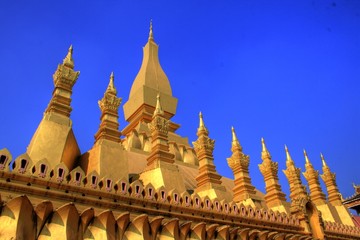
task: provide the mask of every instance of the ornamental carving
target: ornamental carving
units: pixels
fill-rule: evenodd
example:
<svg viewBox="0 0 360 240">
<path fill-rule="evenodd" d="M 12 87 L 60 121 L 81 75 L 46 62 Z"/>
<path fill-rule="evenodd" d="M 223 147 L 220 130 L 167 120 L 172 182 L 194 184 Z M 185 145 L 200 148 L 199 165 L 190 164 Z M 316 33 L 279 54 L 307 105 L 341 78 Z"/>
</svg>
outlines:
<svg viewBox="0 0 360 240">
<path fill-rule="evenodd" d="M 148 125 L 151 132 L 156 132 L 156 131 L 166 135 L 168 134 L 169 122 L 167 119 L 159 116 L 155 116 L 150 124 Z"/>
<path fill-rule="evenodd" d="M 250 156 L 246 155 L 243 153 L 236 152 L 229 158 L 228 159 L 228 164 L 231 169 L 233 169 L 239 166 L 240 165 L 242 167 L 247 169 L 249 165 L 250 162 L 249 157 Z"/>
<path fill-rule="evenodd" d="M 115 96 L 116 95 L 105 94 L 103 98 L 99 101 L 98 100 L 98 104 L 100 108 L 102 111 L 109 110 L 117 112 L 120 105 L 122 99 Z"/>
<path fill-rule="evenodd" d="M 310 179 L 315 178 L 313 179 L 318 179 L 319 173 L 319 171 L 315 170 L 312 168 L 308 169 L 307 168 L 306 172 L 303 173 L 303 174 L 306 179 Z"/>
<path fill-rule="evenodd" d="M 79 71 L 74 71 L 73 69 L 66 67 L 63 65 L 59 64 L 57 69 L 53 75 L 54 85 L 57 86 L 60 84 L 68 85 L 72 88 L 78 78 L 80 73 Z"/>
<path fill-rule="evenodd" d="M 213 140 L 206 136 L 200 136 L 194 143 L 193 141 L 194 149 L 196 152 L 197 153 L 202 150 L 208 151 L 212 152 L 214 150 L 215 140 Z"/>
<path fill-rule="evenodd" d="M 307 196 L 305 197 L 301 197 L 293 199 L 291 203 L 290 211 L 292 214 L 296 214 L 305 215 L 305 217 L 307 213 L 306 210 L 306 204 L 310 202 L 310 198 Z"/>
<path fill-rule="evenodd" d="M 300 168 L 292 167 L 291 168 L 284 170 L 284 172 L 288 179 L 299 178 L 300 178 L 301 169 Z"/>
<path fill-rule="evenodd" d="M 335 173 L 331 173 L 330 170 L 326 169 L 328 170 L 323 172 L 325 173 L 322 175 L 321 174 L 322 179 L 326 182 L 327 181 L 335 181 L 336 177 Z"/>
<path fill-rule="evenodd" d="M 261 164 L 259 164 L 259 168 L 261 172 L 264 175 L 268 175 L 266 174 L 271 173 L 273 175 L 277 175 L 278 169 L 278 164 L 277 162 L 269 161 L 263 161 L 263 163 Z"/>
</svg>

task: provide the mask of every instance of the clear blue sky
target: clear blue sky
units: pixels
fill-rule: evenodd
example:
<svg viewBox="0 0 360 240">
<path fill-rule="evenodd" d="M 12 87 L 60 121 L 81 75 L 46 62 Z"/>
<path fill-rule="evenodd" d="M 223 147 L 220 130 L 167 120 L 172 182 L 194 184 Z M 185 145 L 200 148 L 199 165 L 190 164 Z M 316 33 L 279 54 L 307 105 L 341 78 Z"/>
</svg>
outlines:
<svg viewBox="0 0 360 240">
<path fill-rule="evenodd" d="M 260 190 L 264 190 L 263 178 L 257 166 L 261 161 L 260 155 L 261 149 L 260 138 L 264 137 L 274 161 L 278 161 L 280 170 L 285 169 L 284 143 L 288 146 L 296 165 L 304 170 L 303 148 L 307 150 L 311 162 L 321 172 L 320 151 L 324 155 L 329 166 L 336 174 L 339 187 L 345 197 L 353 194 L 352 182 L 360 184 L 359 166 L 360 156 L 360 0 L 340 1 L 156 1 L 0 1 L 0 75 L 1 83 L 0 106 L 1 111 L 0 148 L 7 147 L 15 157 L 25 152 L 51 97 L 53 87 L 52 74 L 65 56 L 69 45 L 73 43 L 75 67 L 81 74 L 73 90 L 72 112 L 73 128 L 82 152 L 91 148 L 99 123 L 100 112 L 96 103 L 102 97 L 108 83 L 110 72 L 115 71 L 115 83 L 120 97 L 126 102 L 133 81 L 142 62 L 142 48 L 147 41 L 150 19 L 153 19 L 155 40 L 160 46 L 160 62 L 171 83 L 173 95 L 179 99 L 177 114 L 172 120 L 182 125 L 178 133 L 189 138 L 190 142 L 195 141 L 199 110 L 203 112 L 205 122 L 216 144 L 214 154 L 218 173 L 233 178 L 225 159 L 231 155 L 231 125 L 235 128 L 245 153 L 250 154 L 250 172 L 253 184 Z M 289 193 L 287 181 L 283 172 L 278 172 L 284 193 Z M 122 109 L 119 113 L 121 130 L 126 126 Z"/>
</svg>

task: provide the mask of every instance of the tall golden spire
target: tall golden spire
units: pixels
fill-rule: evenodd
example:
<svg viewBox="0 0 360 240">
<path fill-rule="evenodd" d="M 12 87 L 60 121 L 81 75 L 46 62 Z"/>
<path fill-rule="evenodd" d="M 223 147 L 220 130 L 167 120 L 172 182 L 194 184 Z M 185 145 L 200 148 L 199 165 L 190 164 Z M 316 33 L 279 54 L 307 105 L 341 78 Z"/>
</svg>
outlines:
<svg viewBox="0 0 360 240">
<path fill-rule="evenodd" d="M 321 176 L 321 177 L 325 183 L 327 189 L 328 195 L 328 199 L 331 204 L 335 206 L 339 206 L 342 204 L 341 197 L 340 193 L 337 186 L 336 181 L 335 173 L 332 173 L 326 163 L 323 154 L 321 154 L 321 158 L 323 167 L 322 166 L 323 173 Z"/>
<path fill-rule="evenodd" d="M 169 121 L 164 116 L 161 105 L 160 100 L 160 96 L 158 93 L 156 107 L 154 113 L 152 117 L 152 121 L 148 125 L 150 130 L 151 136 L 151 151 L 147 159 L 147 165 L 143 172 L 140 175 L 140 180 L 142 180 L 143 184 L 146 185 L 150 183 L 157 189 L 163 186 L 164 187 L 170 190 L 172 189 L 176 189 L 181 192 L 186 190 L 184 182 L 177 166 L 174 164 L 175 160 L 175 155 L 170 152 L 169 148 L 168 137 Z"/>
<path fill-rule="evenodd" d="M 306 171 L 302 173 L 304 174 L 303 175 L 307 181 L 310 193 L 310 198 L 312 202 L 316 205 L 322 205 L 326 203 L 326 200 L 325 195 L 322 190 L 321 187 L 319 180 L 319 175 L 318 171 L 316 171 L 311 163 L 305 150 L 304 151 L 305 162 L 305 167 Z"/>
<path fill-rule="evenodd" d="M 152 121 L 152 117 L 151 117 L 156 106 L 156 100 L 155 96 L 160 93 L 161 97 L 162 103 L 162 108 L 164 112 L 164 117 L 169 120 L 176 113 L 177 99 L 172 96 L 172 91 L 169 80 L 161 66 L 158 54 L 159 46 L 154 42 L 153 25 L 151 20 L 150 25 L 148 40 L 143 49 L 143 57 L 140 69 L 132 85 L 130 92 L 128 101 L 124 105 L 124 113 L 126 121 L 130 124 L 123 130 L 123 134 L 126 135 L 132 131 L 139 123 L 149 123 Z M 171 122 L 170 123 L 169 131 L 174 131 L 180 126 Z"/>
<path fill-rule="evenodd" d="M 73 70 L 74 66 L 74 62 L 72 56 L 73 50 L 72 46 L 70 46 L 67 54 L 63 61 L 63 64 L 59 64 L 57 69 L 53 75 L 53 78 L 55 87 L 52 98 L 45 112 L 54 112 L 61 115 L 66 117 L 70 117 L 70 114 L 72 110 L 70 106 L 71 100 L 72 89 L 80 73 Z"/>
<path fill-rule="evenodd" d="M 295 202 L 297 199 L 302 198 L 307 198 L 307 194 L 306 187 L 302 185 L 302 183 L 300 175 L 300 169 L 295 166 L 294 162 L 291 157 L 288 149 L 286 145 L 285 144 L 286 160 L 287 169 L 283 171 L 287 178 L 289 183 L 290 189 L 290 198 L 292 202 Z"/>
<path fill-rule="evenodd" d="M 58 64 L 57 68 L 53 76 L 54 89 L 52 93 L 52 97 L 45 111 L 44 116 L 35 133 L 27 149 L 27 152 L 35 164 L 42 159 L 46 158 L 53 167 L 62 162 L 71 170 L 80 154 L 80 150 L 72 130 L 72 123 L 70 116 L 72 111 L 71 104 L 72 89 L 78 78 L 80 73 L 79 71 L 74 71 L 73 50 L 72 46 L 70 46 L 66 55 L 61 64 Z"/>
<path fill-rule="evenodd" d="M 286 205 L 286 201 L 285 194 L 281 191 L 281 187 L 279 183 L 278 174 L 278 163 L 272 161 L 271 156 L 265 144 L 265 141 L 262 137 L 261 141 L 262 145 L 262 150 L 261 155 L 263 162 L 258 165 L 261 172 L 264 177 L 266 191 L 265 198 L 266 203 L 270 208 L 275 207 Z"/>
<path fill-rule="evenodd" d="M 200 111 L 199 118 L 199 125 L 197 133 L 198 138 L 193 143 L 195 151 L 199 161 L 199 172 L 197 178 L 196 176 L 197 186 L 196 191 L 199 195 L 206 194 L 210 195 L 210 197 L 220 197 L 215 195 L 210 193 L 210 192 L 220 188 L 225 192 L 225 188 L 221 184 L 221 176 L 217 172 L 215 168 L 213 154 L 214 147 L 215 141 L 209 138 L 209 133 L 205 126 L 203 119 L 202 113 Z"/>
<path fill-rule="evenodd" d="M 160 96 L 158 93 L 156 107 L 153 115 L 152 120 L 149 124 L 150 129 L 152 138 L 152 149 L 150 154 L 146 161 L 148 161 L 147 165 L 152 167 L 159 164 L 157 162 L 163 162 L 174 163 L 174 155 L 169 152 L 168 137 L 169 120 L 164 117 L 162 109 L 160 102 Z"/>
<path fill-rule="evenodd" d="M 90 150 L 82 155 L 80 163 L 81 167 L 88 173 L 95 171 L 102 177 L 108 177 L 114 179 L 120 179 L 124 177 L 128 178 L 128 163 L 125 150 L 121 143 L 118 118 L 118 110 L 121 103 L 121 98 L 117 97 L 117 92 L 114 83 L 114 73 L 111 72 L 109 82 L 102 99 L 97 102 L 101 111 L 100 124 L 98 130 L 94 136 L 95 142 Z"/>
<path fill-rule="evenodd" d="M 228 166 L 232 169 L 234 176 L 234 183 L 235 185 L 233 189 L 233 201 L 238 202 L 251 198 L 252 199 L 257 199 L 255 195 L 255 187 L 251 184 L 251 180 L 249 174 L 249 156 L 244 154 L 242 151 L 242 148 L 237 138 L 234 128 L 231 128 L 232 134 L 232 148 L 231 146 L 232 156 L 229 158 L 227 158 Z"/>
<path fill-rule="evenodd" d="M 112 71 L 110 78 L 108 86 L 106 90 L 102 99 L 98 103 L 100 109 L 102 113 L 101 116 L 101 122 L 98 130 L 95 136 L 95 143 L 102 139 L 106 139 L 118 143 L 122 140 L 120 140 L 121 133 L 118 129 L 119 125 L 118 118 L 118 110 L 121 103 L 121 99 L 116 96 L 117 91 L 114 85 L 114 74 Z"/>
</svg>

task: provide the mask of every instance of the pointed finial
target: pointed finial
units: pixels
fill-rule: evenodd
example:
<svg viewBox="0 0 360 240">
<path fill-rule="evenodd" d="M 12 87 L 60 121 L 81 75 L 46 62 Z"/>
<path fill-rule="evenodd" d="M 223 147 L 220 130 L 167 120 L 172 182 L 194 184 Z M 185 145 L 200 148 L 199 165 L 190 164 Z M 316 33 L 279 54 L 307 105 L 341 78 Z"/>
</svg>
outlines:
<svg viewBox="0 0 360 240">
<path fill-rule="evenodd" d="M 233 142 L 237 142 L 238 140 L 233 126 L 231 127 L 232 135 L 232 140 Z"/>
<path fill-rule="evenodd" d="M 242 148 L 238 139 L 236 135 L 234 127 L 232 125 L 231 129 L 232 133 L 232 145 L 241 149 L 239 150 L 242 151 Z"/>
<path fill-rule="evenodd" d="M 156 107 L 154 113 L 154 115 L 152 116 L 159 115 L 163 115 L 164 112 L 163 111 L 161 107 L 160 100 L 160 95 L 158 92 L 157 97 Z"/>
<path fill-rule="evenodd" d="M 152 20 L 151 18 L 150 23 L 149 38 L 149 40 L 153 40 L 153 31 Z"/>
<path fill-rule="evenodd" d="M 322 153 L 320 153 L 321 158 L 323 167 L 327 167 L 327 165 L 325 161 L 324 157 Z"/>
<path fill-rule="evenodd" d="M 262 152 L 268 152 L 267 148 L 266 147 L 264 138 L 262 136 L 261 140 L 262 146 Z"/>
<path fill-rule="evenodd" d="M 117 92 L 116 89 L 114 85 L 114 74 L 115 73 L 111 72 L 110 79 L 106 92 L 111 92 L 115 94 L 116 96 Z"/>
<path fill-rule="evenodd" d="M 292 161 L 292 159 L 289 152 L 287 145 L 285 145 L 286 159 L 286 161 Z"/>
<path fill-rule="evenodd" d="M 68 52 L 66 56 L 63 61 L 63 64 L 67 65 L 71 67 L 75 66 L 74 65 L 73 58 L 72 59 L 73 48 L 71 44 L 68 50 Z"/>
<path fill-rule="evenodd" d="M 305 149 L 303 150 L 306 163 L 306 164 L 310 164 L 310 161 L 309 161 L 307 153 Z"/>
<path fill-rule="evenodd" d="M 207 130 L 204 123 L 203 118 L 202 112 L 200 112 L 199 115 L 199 125 L 198 132 L 199 130 L 203 130 L 207 131 Z"/>
<path fill-rule="evenodd" d="M 201 111 L 200 110 L 199 116 L 200 122 L 199 123 L 199 127 L 205 127 L 203 120 L 203 116 Z"/>
<path fill-rule="evenodd" d="M 262 152 L 261 154 L 262 156 L 263 161 L 265 157 L 266 158 L 271 160 L 271 156 L 265 144 L 265 142 L 264 138 L 261 138 L 262 148 Z"/>
</svg>

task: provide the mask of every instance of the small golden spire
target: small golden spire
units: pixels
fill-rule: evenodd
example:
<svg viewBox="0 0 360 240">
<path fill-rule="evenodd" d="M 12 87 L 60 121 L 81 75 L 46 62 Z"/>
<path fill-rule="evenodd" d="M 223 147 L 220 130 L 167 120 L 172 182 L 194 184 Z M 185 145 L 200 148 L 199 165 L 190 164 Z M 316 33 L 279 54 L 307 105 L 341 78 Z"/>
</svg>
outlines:
<svg viewBox="0 0 360 240">
<path fill-rule="evenodd" d="M 286 159 L 286 161 L 293 161 L 290 155 L 287 145 L 285 145 Z"/>
<path fill-rule="evenodd" d="M 114 85 L 114 74 L 115 73 L 111 72 L 110 79 L 106 92 L 111 92 L 115 94 L 116 96 L 117 92 L 116 89 Z"/>
<path fill-rule="evenodd" d="M 71 67 L 75 66 L 74 65 L 74 62 L 72 57 L 73 49 L 72 45 L 71 44 L 68 50 L 68 52 L 66 56 L 63 61 L 63 64 L 67 65 Z"/>
<path fill-rule="evenodd" d="M 267 148 L 266 147 L 264 138 L 262 136 L 261 140 L 262 146 L 262 152 L 268 152 Z"/>
<path fill-rule="evenodd" d="M 153 31 L 152 20 L 151 18 L 150 23 L 149 38 L 149 40 L 153 40 Z"/>
<path fill-rule="evenodd" d="M 204 123 L 203 118 L 202 112 L 200 112 L 199 115 L 199 126 L 198 130 L 203 130 L 207 131 L 207 130 Z"/>
<path fill-rule="evenodd" d="M 310 164 L 310 161 L 309 161 L 307 153 L 305 149 L 303 150 L 306 163 L 306 164 Z"/>
<path fill-rule="evenodd" d="M 265 144 L 265 142 L 264 138 L 261 138 L 262 148 L 262 157 L 264 161 L 264 157 L 271 159 L 271 156 Z"/>
<path fill-rule="evenodd" d="M 323 167 L 327 167 L 327 165 L 325 161 L 324 157 L 322 153 L 320 153 L 321 158 Z"/>
<path fill-rule="evenodd" d="M 160 95 L 158 92 L 157 97 L 156 107 L 154 113 L 154 115 L 152 116 L 159 115 L 163 115 L 164 112 L 163 112 L 160 102 Z"/>
<path fill-rule="evenodd" d="M 231 129 L 232 133 L 232 145 L 240 148 L 240 150 L 241 152 L 242 148 L 238 139 L 236 135 L 234 127 L 232 125 Z"/>
<path fill-rule="evenodd" d="M 238 140 L 233 126 L 231 127 L 232 135 L 232 141 L 234 142 L 238 142 Z"/>
</svg>

